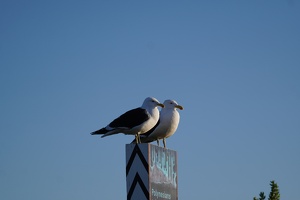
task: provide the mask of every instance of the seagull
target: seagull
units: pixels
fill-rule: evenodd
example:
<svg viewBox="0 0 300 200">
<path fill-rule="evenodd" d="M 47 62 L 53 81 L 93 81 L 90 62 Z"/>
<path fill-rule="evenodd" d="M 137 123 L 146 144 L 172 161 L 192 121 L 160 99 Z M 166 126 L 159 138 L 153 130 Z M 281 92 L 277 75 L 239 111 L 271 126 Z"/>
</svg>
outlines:
<svg viewBox="0 0 300 200">
<path fill-rule="evenodd" d="M 102 135 L 101 138 L 115 134 L 122 133 L 128 135 L 135 135 L 136 143 L 140 143 L 140 135 L 148 131 L 155 126 L 159 119 L 159 111 L 157 106 L 164 107 L 164 105 L 159 102 L 156 98 L 151 97 L 147 97 L 144 101 L 141 107 L 136 108 L 128 111 L 112 121 L 112 122 L 105 127 L 91 133 L 91 135 Z"/>
<path fill-rule="evenodd" d="M 166 138 L 167 138 L 173 135 L 177 129 L 180 120 L 180 116 L 177 110 L 178 109 L 183 110 L 183 106 L 179 105 L 178 104 L 175 100 L 165 100 L 164 103 L 164 107 L 160 112 L 160 118 L 156 125 L 150 130 L 142 135 L 141 136 L 141 143 L 147 143 L 152 142 L 156 140 L 159 147 L 159 139 L 163 139 L 164 148 L 166 148 Z M 133 144 L 136 141 L 132 141 Z"/>
</svg>

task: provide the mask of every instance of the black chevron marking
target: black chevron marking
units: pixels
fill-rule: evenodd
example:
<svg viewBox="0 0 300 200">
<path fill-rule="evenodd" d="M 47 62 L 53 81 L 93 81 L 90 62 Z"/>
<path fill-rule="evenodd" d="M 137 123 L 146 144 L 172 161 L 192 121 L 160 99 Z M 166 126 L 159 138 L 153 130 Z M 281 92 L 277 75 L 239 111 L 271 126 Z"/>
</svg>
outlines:
<svg viewBox="0 0 300 200">
<path fill-rule="evenodd" d="M 130 169 L 136 155 L 137 154 L 139 156 L 142 163 L 147 172 L 149 172 L 148 164 L 147 160 L 146 160 L 137 144 L 136 144 L 133 150 L 129 160 L 126 167 L 126 177 L 128 174 Z"/>
<path fill-rule="evenodd" d="M 133 181 L 131 186 L 127 195 L 127 200 L 131 200 L 132 195 L 137 184 L 138 182 L 147 200 L 149 200 L 149 193 L 148 189 L 147 189 L 138 173 L 136 173 L 136 174 Z"/>
</svg>

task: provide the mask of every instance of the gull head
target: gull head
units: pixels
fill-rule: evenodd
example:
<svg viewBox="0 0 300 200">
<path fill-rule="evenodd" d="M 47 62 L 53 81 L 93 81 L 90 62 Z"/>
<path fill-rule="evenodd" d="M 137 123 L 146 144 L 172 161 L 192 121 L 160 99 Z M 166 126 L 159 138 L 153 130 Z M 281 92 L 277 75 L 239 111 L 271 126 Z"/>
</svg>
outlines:
<svg viewBox="0 0 300 200">
<path fill-rule="evenodd" d="M 175 100 L 165 100 L 164 103 L 165 108 L 168 109 L 174 109 L 179 108 L 177 109 L 183 110 L 184 109 L 183 106 L 179 105 Z"/>
<path fill-rule="evenodd" d="M 142 107 L 154 107 L 152 108 L 159 106 L 163 108 L 164 108 L 164 104 L 160 103 L 156 98 L 152 97 L 147 97 L 144 101 Z"/>
</svg>

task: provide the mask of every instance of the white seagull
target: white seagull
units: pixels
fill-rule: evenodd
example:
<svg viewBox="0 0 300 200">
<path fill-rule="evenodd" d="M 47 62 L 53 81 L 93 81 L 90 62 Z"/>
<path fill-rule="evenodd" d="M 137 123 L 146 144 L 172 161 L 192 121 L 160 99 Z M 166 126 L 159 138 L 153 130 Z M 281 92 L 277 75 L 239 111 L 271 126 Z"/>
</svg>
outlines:
<svg viewBox="0 0 300 200">
<path fill-rule="evenodd" d="M 177 110 L 177 108 L 181 110 L 184 108 L 180 105 L 174 100 L 165 100 L 164 103 L 164 107 L 160 112 L 160 118 L 156 125 L 150 130 L 142 135 L 141 134 L 141 139 L 140 137 L 142 143 L 147 143 L 152 142 L 156 140 L 159 147 L 159 139 L 163 139 L 164 148 L 166 148 L 166 138 L 167 138 L 173 135 L 177 129 L 180 120 L 180 116 Z M 134 140 L 132 143 L 136 143 Z"/>
<path fill-rule="evenodd" d="M 140 135 L 148 131 L 155 126 L 159 119 L 159 111 L 157 106 L 165 107 L 158 100 L 152 97 L 147 97 L 144 101 L 141 107 L 130 110 L 113 120 L 110 124 L 105 127 L 91 133 L 91 135 L 103 135 L 100 137 L 105 137 L 111 135 L 121 133 L 128 135 L 135 135 L 136 143 L 140 143 Z"/>
</svg>

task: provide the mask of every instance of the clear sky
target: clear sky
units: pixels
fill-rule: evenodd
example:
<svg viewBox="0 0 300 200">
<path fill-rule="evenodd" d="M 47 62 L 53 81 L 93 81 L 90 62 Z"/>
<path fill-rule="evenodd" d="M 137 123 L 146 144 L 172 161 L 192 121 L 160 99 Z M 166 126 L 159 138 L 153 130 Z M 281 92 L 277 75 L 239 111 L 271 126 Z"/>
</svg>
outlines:
<svg viewBox="0 0 300 200">
<path fill-rule="evenodd" d="M 300 102 L 300 1 L 293 0 L 179 1 L 175 0 L 127 1 L 34 1 L 2 0 L 0 4 L 0 159 L 0 200 L 39 200 L 126 199 L 125 144 L 130 143 L 134 137 L 121 135 L 102 138 L 88 134 L 102 127 L 126 111 L 140 106 L 146 97 L 153 96 L 162 102 L 167 99 L 174 99 L 184 108 L 178 130 L 167 142 L 168 148 L 178 151 L 179 200 L 202 199 L 210 200 L 227 199 L 236 200 L 251 199 L 262 191 L 268 195 L 270 188 L 269 184 L 272 179 L 278 183 L 282 199 L 300 200 Z"/>
</svg>

